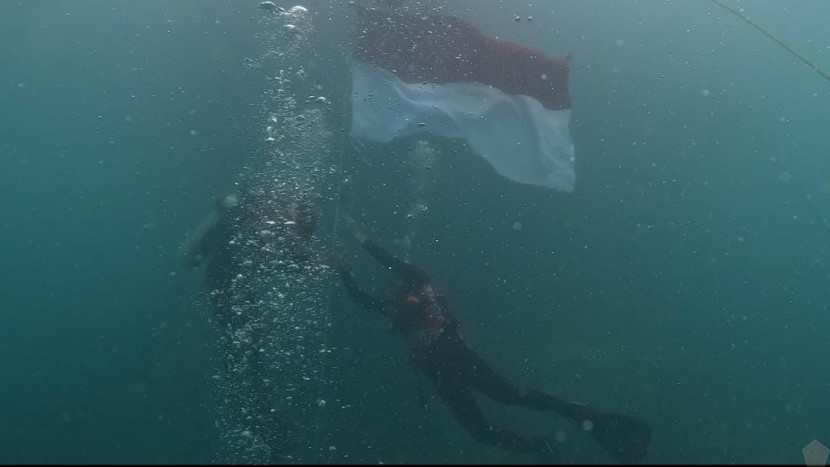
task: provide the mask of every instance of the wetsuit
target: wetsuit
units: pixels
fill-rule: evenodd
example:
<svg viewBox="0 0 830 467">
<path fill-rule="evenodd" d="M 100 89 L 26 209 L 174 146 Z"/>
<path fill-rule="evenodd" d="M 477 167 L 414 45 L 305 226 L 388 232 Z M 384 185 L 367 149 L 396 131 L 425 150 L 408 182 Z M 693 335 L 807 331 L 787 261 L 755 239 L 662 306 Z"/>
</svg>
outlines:
<svg viewBox="0 0 830 467">
<path fill-rule="evenodd" d="M 342 267 L 337 268 L 352 301 L 370 311 L 384 314 L 392 319 L 394 329 L 403 335 L 409 346 L 414 363 L 427 375 L 455 417 L 476 440 L 506 449 L 535 455 L 546 461 L 556 461 L 553 442 L 543 437 L 527 437 L 506 429 L 490 425 L 483 415 L 471 389 L 476 389 L 495 400 L 505 404 L 551 411 L 575 420 L 583 420 L 590 409 L 580 405 L 568 403 L 539 391 L 524 389 L 512 384 L 499 375 L 468 346 L 459 332 L 457 321 L 449 314 L 446 302 L 441 295 L 435 292 L 425 271 L 404 262 L 377 245 L 367 240 L 362 245 L 373 258 L 391 270 L 402 282 L 393 300 L 384 300 L 373 297 L 361 291 L 350 273 Z"/>
<path fill-rule="evenodd" d="M 269 251 L 257 251 L 260 261 L 265 262 L 269 259 L 290 259 L 292 264 L 308 264 L 311 257 L 308 243 L 311 232 L 301 234 L 275 223 L 274 219 L 295 221 L 294 214 L 288 215 L 275 211 L 273 207 L 265 205 L 255 209 L 253 201 L 244 197 L 238 207 L 226 208 L 219 204 L 214 208 L 217 212 L 217 220 L 202 236 L 199 243 L 199 254 L 207 260 L 204 273 L 205 284 L 222 325 L 240 315 L 229 311 L 230 290 L 241 296 L 233 297 L 238 302 L 255 301 L 254 291 L 241 288 L 233 288 L 234 278 L 241 272 L 246 272 L 240 266 L 240 261 L 235 257 L 240 247 L 232 247 L 234 238 L 255 237 L 261 229 L 281 229 L 280 233 L 285 236 L 284 242 L 287 257 Z"/>
<path fill-rule="evenodd" d="M 218 218 L 201 239 L 199 249 L 206 261 L 204 279 L 210 301 L 219 325 L 227 374 L 232 385 L 236 405 L 251 414 L 245 421 L 246 429 L 258 436 L 268 445 L 270 454 L 269 463 L 282 463 L 297 445 L 293 433 L 298 431 L 295 420 L 288 418 L 280 411 L 275 409 L 278 405 L 272 374 L 259 349 L 264 347 L 267 334 L 266 323 L 254 309 L 238 311 L 239 307 L 251 307 L 260 300 L 261 292 L 256 286 L 235 284 L 237 274 L 250 272 L 243 267 L 240 257 L 240 239 L 254 237 L 259 230 L 268 227 L 263 222 L 276 216 L 269 208 L 254 209 L 251 201 L 245 198 L 238 207 L 229 208 L 216 207 Z M 290 241 L 292 259 L 298 262 L 306 261 L 308 255 L 300 241 Z M 248 343 L 239 343 L 240 332 L 247 336 Z M 259 259 L 267 263 L 265 256 Z M 258 251 L 262 256 L 269 254 Z"/>
</svg>

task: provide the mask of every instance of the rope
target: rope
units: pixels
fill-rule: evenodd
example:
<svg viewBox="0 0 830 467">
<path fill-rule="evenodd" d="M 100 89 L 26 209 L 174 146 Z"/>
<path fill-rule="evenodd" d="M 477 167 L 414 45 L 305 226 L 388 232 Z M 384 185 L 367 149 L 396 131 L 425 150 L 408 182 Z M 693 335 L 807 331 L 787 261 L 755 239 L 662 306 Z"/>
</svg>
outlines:
<svg viewBox="0 0 830 467">
<path fill-rule="evenodd" d="M 812 62 L 794 50 L 778 38 L 770 33 L 765 29 L 738 11 L 726 5 L 719 0 L 710 0 L 715 4 L 747 22 L 751 26 L 775 42 L 791 54 L 807 65 L 827 80 L 830 81 L 830 75 L 829 75 Z M 803 187 L 799 185 L 796 189 L 812 214 L 819 220 L 821 226 L 830 232 L 830 222 L 821 215 L 815 207 Z"/>
<path fill-rule="evenodd" d="M 711 0 L 712 2 L 736 16 L 746 21 L 750 25 L 775 42 L 790 53 L 822 76 L 825 80 L 830 81 L 830 75 L 829 75 L 812 62 L 794 50 L 782 41 L 762 27 L 738 11 L 726 5 L 719 0 Z"/>
<path fill-rule="evenodd" d="M 344 156 L 348 137 L 345 130 L 348 124 L 351 83 L 351 70 L 347 74 L 343 103 L 341 134 L 337 150 L 338 156 L 337 185 L 334 218 L 332 225 L 332 232 L 329 250 L 329 254 L 333 256 L 336 252 L 337 238 L 341 208 L 343 179 L 342 175 L 344 164 Z M 316 464 L 322 464 L 322 457 L 320 425 L 323 406 L 318 409 L 315 419 L 315 440 Z M 327 358 L 323 356 L 319 374 L 318 401 L 322 399 L 327 371 Z M 323 335 L 323 342 L 324 348 L 328 341 L 328 326 L 324 326 Z M 333 305 L 333 294 L 330 289 L 327 306 L 330 311 Z"/>
</svg>

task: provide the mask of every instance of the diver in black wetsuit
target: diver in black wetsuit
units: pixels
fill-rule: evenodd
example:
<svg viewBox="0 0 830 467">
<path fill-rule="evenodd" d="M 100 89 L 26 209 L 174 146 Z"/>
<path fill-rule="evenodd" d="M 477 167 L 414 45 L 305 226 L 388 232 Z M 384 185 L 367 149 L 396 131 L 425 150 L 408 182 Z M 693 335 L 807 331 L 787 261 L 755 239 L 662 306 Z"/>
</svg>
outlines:
<svg viewBox="0 0 830 467">
<path fill-rule="evenodd" d="M 645 456 L 652 429 L 644 422 L 625 415 L 608 414 L 583 405 L 566 402 L 542 392 L 521 388 L 508 382 L 487 365 L 465 342 L 459 331 L 458 323 L 449 313 L 447 303 L 443 296 L 435 291 L 426 272 L 399 259 L 369 240 L 352 218 L 346 217 L 346 229 L 374 259 L 393 272 L 399 280 L 399 285 L 392 299 L 381 299 L 370 296 L 360 290 L 342 258 L 334 258 L 333 265 L 342 279 L 351 300 L 369 311 L 389 317 L 395 330 L 403 335 L 409 346 L 415 365 L 427 375 L 455 417 L 476 440 L 506 449 L 535 455 L 545 462 L 557 462 L 554 442 L 543 437 L 527 437 L 508 430 L 490 425 L 484 417 L 471 389 L 476 389 L 495 400 L 505 404 L 549 411 L 581 424 L 618 462 L 637 462 Z"/>
<path fill-rule="evenodd" d="M 248 431 L 254 433 L 269 446 L 270 463 L 283 463 L 296 444 L 294 433 L 298 421 L 289 419 L 276 409 L 278 405 L 274 384 L 260 350 L 264 347 L 267 330 L 259 312 L 246 308 L 262 300 L 262 287 L 237 282 L 237 275 L 251 271 L 245 268 L 244 263 L 251 253 L 251 248 L 241 248 L 242 244 L 262 235 L 264 230 L 281 237 L 283 249 L 278 252 L 259 247 L 254 251 L 260 263 L 265 264 L 276 261 L 283 261 L 293 266 L 304 265 L 316 259 L 309 250 L 309 242 L 316 229 L 319 213 L 312 203 L 294 203 L 283 205 L 263 197 L 247 193 L 228 195 L 216 201 L 210 214 L 181 247 L 181 264 L 192 269 L 204 264 L 204 279 L 210 303 L 220 327 L 227 376 L 233 386 L 233 398 L 248 415 L 245 424 Z"/>
<path fill-rule="evenodd" d="M 296 263 L 307 262 L 310 258 L 310 252 L 306 249 L 311 236 L 315 233 L 319 216 L 317 208 L 309 203 L 293 203 L 287 206 L 281 206 L 259 200 L 251 195 L 230 194 L 223 198 L 215 201 L 214 210 L 192 236 L 191 244 L 183 256 L 182 260 L 186 267 L 194 268 L 205 262 L 204 280 L 221 323 L 232 316 L 226 309 L 227 292 L 231 289 L 234 277 L 239 273 L 239 261 L 234 260 L 233 236 L 235 232 L 254 237 L 263 229 L 282 230 L 286 237 L 286 249 L 291 252 L 291 260 Z"/>
</svg>

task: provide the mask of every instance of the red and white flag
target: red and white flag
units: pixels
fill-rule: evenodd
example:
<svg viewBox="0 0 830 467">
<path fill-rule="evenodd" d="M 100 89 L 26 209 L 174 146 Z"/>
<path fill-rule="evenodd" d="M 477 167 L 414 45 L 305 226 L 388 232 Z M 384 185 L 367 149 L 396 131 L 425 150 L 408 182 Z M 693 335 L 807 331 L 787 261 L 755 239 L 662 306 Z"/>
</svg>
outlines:
<svg viewBox="0 0 830 467">
<path fill-rule="evenodd" d="M 482 34 L 474 25 L 454 17 L 405 14 L 358 8 L 352 72 L 352 136 L 378 142 L 388 142 L 424 131 L 447 137 L 461 137 L 500 174 L 516 182 L 549 187 L 568 192 L 573 190 L 575 181 L 573 144 L 569 135 L 570 101 L 567 88 L 569 67 L 567 59 L 555 59 L 521 45 Z"/>
</svg>

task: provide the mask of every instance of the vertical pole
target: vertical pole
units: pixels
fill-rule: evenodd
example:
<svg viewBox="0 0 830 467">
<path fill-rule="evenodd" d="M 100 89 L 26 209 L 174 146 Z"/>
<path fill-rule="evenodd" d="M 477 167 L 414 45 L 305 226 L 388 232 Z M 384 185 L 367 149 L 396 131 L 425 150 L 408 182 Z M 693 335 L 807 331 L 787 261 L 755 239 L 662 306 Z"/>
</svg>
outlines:
<svg viewBox="0 0 830 467">
<path fill-rule="evenodd" d="M 351 69 L 348 69 L 343 94 L 342 119 L 341 120 L 340 135 L 336 149 L 337 155 L 337 184 L 335 208 L 329 247 L 329 255 L 335 254 L 337 243 L 339 223 L 341 215 L 342 177 L 344 166 L 344 156 L 347 147 L 348 131 L 348 122 L 351 110 L 350 105 L 352 80 Z M 315 417 L 315 462 L 319 464 L 323 463 L 324 448 L 321 444 L 322 440 L 321 426 L 322 412 L 325 404 L 319 402 L 323 400 L 323 394 L 327 377 L 327 367 L 328 359 L 324 356 L 321 361 L 321 367 L 319 373 L 318 396 L 317 394 L 318 408 Z M 327 347 L 328 339 L 328 328 L 331 323 L 325 323 L 323 331 L 323 344 Z M 332 317 L 333 295 L 334 287 L 329 289 L 328 306 Z M 351 50 L 348 50 L 348 64 L 351 64 Z M 346 34 L 350 37 L 350 31 Z M 327 354 L 329 349 L 325 348 Z"/>
</svg>

